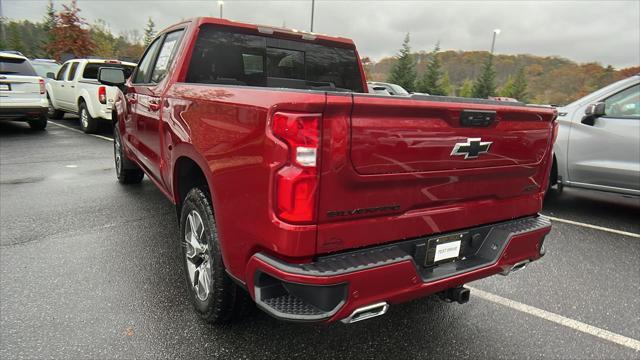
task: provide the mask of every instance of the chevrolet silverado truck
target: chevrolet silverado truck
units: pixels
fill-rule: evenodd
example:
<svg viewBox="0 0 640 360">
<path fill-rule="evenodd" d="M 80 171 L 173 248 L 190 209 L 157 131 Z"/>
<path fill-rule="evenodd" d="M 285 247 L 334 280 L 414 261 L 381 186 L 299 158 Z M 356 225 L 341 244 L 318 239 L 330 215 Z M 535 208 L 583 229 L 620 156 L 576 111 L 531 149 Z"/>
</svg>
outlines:
<svg viewBox="0 0 640 360">
<path fill-rule="evenodd" d="M 113 108 L 115 169 L 118 180 L 123 184 L 139 183 L 145 174 L 176 206 L 186 285 L 196 311 L 207 321 L 220 324 L 234 318 L 247 292 L 257 306 L 276 318 L 291 321 L 354 322 L 384 314 L 391 305 L 438 293 L 444 300 L 465 303 L 470 291 L 463 284 L 496 274 L 508 274 L 545 255 L 543 243 L 551 222 L 539 215 L 549 177 L 556 126 L 556 109 L 487 100 L 415 95 L 393 96 L 366 93 L 367 83 L 354 43 L 349 39 L 210 18 L 198 18 L 177 24 L 161 32 L 149 46 L 129 79 L 119 68 L 100 68 L 99 81 L 121 89 Z"/>
<path fill-rule="evenodd" d="M 136 64 L 114 60 L 88 59 L 73 59 L 64 63 L 54 78 L 50 78 L 46 83 L 46 89 L 48 104 L 48 116 L 53 119 L 61 119 L 65 113 L 73 113 L 79 115 L 81 128 L 86 133 L 93 133 L 98 129 L 99 121 L 111 121 L 112 107 L 117 92 L 117 88 L 101 85 L 97 80 L 98 69 L 104 66 L 117 67 L 122 69 L 128 76 Z"/>
</svg>

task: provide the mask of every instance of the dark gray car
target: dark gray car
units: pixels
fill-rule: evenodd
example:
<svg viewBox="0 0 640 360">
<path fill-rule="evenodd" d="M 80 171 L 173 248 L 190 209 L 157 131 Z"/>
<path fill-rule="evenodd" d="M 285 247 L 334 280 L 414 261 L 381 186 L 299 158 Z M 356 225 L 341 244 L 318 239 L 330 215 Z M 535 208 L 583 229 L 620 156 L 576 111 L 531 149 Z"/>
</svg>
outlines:
<svg viewBox="0 0 640 360">
<path fill-rule="evenodd" d="M 559 133 L 554 148 L 555 158 L 551 181 L 557 180 L 559 186 L 570 186 L 640 196 L 640 73 L 617 82 L 590 94 L 564 107 L 558 108 Z"/>
</svg>

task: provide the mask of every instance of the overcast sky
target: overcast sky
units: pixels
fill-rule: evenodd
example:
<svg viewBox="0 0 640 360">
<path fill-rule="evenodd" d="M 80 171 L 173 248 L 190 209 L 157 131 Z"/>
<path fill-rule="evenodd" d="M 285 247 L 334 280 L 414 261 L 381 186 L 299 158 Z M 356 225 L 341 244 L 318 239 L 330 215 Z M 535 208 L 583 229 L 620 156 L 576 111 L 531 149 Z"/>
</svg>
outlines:
<svg viewBox="0 0 640 360">
<path fill-rule="evenodd" d="M 496 41 L 496 53 L 513 54 L 557 55 L 581 62 L 595 61 L 618 68 L 640 65 L 640 0 L 619 1 L 356 1 L 316 0 L 314 32 L 353 38 L 362 56 L 369 56 L 375 60 L 394 54 L 399 47 L 406 32 L 411 32 L 411 45 L 414 50 L 430 50 L 436 42 L 440 41 L 442 49 L 467 50 L 489 50 L 493 29 L 500 28 L 501 32 Z M 148 16 L 152 17 L 159 29 L 163 28 L 182 19 L 199 16 L 219 16 L 217 0 L 158 1 L 154 0 L 78 0 L 82 15 L 91 23 L 100 18 L 107 22 L 114 34 L 129 29 L 143 29 Z M 238 21 L 288 27 L 308 31 L 310 24 L 311 0 L 269 1 L 224 0 L 224 17 Z M 43 16 L 47 0 L 0 0 L 4 17 L 39 21 Z M 66 1 L 54 1 L 57 10 Z"/>
</svg>

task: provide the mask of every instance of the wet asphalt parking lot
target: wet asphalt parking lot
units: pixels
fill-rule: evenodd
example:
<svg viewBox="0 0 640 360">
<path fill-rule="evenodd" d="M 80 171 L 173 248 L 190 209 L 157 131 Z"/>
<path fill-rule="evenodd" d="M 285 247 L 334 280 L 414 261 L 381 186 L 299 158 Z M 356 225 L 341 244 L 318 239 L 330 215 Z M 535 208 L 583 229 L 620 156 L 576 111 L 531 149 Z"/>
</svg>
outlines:
<svg viewBox="0 0 640 360">
<path fill-rule="evenodd" d="M 508 277 L 497 276 L 472 283 L 471 301 L 465 305 L 449 304 L 430 298 L 391 307 L 387 315 L 355 324 L 308 325 L 279 322 L 256 310 L 237 323 L 219 328 L 200 321 L 187 300 L 177 239 L 177 223 L 173 206 L 147 178 L 139 186 L 120 186 L 115 179 L 111 143 L 107 129 L 98 137 L 77 133 L 77 119 L 65 119 L 49 125 L 46 132 L 32 132 L 25 123 L 0 122 L 0 353 L 2 359 L 27 358 L 199 358 L 382 358 L 386 359 L 467 358 L 591 358 L 640 359 L 640 203 L 639 199 L 568 189 L 547 199 L 543 213 L 557 219 L 546 242 L 547 256 Z"/>
</svg>

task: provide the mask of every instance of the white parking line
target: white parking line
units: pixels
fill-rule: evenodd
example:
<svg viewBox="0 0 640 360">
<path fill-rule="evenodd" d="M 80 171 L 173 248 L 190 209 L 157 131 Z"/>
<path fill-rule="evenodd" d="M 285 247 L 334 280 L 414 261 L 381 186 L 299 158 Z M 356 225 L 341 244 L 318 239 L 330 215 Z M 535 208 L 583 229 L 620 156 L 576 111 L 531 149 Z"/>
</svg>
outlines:
<svg viewBox="0 0 640 360">
<path fill-rule="evenodd" d="M 636 238 L 640 238 L 640 234 L 629 232 L 608 228 L 580 222 L 564 219 L 554 217 L 542 214 L 546 217 L 553 221 L 565 223 L 594 229 L 608 232 L 622 235 Z"/>
<path fill-rule="evenodd" d="M 640 351 L 640 341 L 632 338 L 627 337 L 575 320 L 544 310 L 509 299 L 472 287 L 468 287 L 472 290 L 473 295 L 485 300 L 514 309 L 521 312 L 547 320 L 566 327 L 624 346 L 636 351 Z"/>
<path fill-rule="evenodd" d="M 72 131 L 80 133 L 84 135 L 88 135 L 105 140 L 112 142 L 114 140 L 110 138 L 105 136 L 94 134 L 86 134 L 82 131 L 65 125 L 59 124 L 55 122 L 51 121 L 48 121 L 48 123 L 53 124 L 60 127 L 65 128 Z"/>
</svg>

